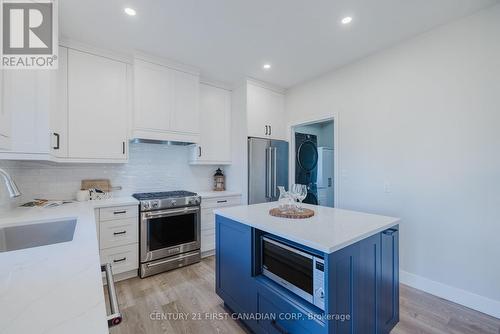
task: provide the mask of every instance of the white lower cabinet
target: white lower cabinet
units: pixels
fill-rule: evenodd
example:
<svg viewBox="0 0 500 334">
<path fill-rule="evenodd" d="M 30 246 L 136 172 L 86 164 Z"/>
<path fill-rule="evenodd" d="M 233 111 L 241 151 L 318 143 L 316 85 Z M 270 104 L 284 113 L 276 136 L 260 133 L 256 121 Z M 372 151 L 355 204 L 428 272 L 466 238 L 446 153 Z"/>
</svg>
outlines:
<svg viewBox="0 0 500 334">
<path fill-rule="evenodd" d="M 131 245 L 120 246 L 102 250 L 101 249 L 100 254 L 101 264 L 110 263 L 112 266 L 113 273 L 114 275 L 138 269 L 138 244 L 129 244 Z"/>
<path fill-rule="evenodd" d="M 128 244 L 137 243 L 138 239 L 138 223 L 137 218 L 130 218 L 126 219 L 122 219 L 109 221 L 104 222 L 100 224 L 100 248 L 103 249 L 111 248 L 119 246 Z"/>
<path fill-rule="evenodd" d="M 99 238 L 100 256 L 101 264 L 109 263 L 112 265 L 113 273 L 118 280 L 136 276 L 139 265 L 139 230 L 138 206 L 118 206 L 120 207 L 99 208 L 98 213 L 97 227 Z"/>
<path fill-rule="evenodd" d="M 241 195 L 233 195 L 231 196 L 202 198 L 201 211 L 201 249 L 202 257 L 213 255 L 215 251 L 215 215 L 213 211 L 217 208 L 241 205 Z"/>
</svg>

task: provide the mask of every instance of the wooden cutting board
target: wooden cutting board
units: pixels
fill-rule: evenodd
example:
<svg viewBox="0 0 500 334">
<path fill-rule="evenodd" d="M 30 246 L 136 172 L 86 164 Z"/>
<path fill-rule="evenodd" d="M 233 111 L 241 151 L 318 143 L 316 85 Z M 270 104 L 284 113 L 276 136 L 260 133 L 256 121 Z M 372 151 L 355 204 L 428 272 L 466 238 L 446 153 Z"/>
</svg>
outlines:
<svg viewBox="0 0 500 334">
<path fill-rule="evenodd" d="M 305 208 L 301 211 L 293 212 L 283 212 L 278 208 L 274 208 L 269 211 L 269 214 L 272 216 L 291 219 L 304 219 L 309 218 L 314 216 L 314 211 L 309 209 Z"/>
<path fill-rule="evenodd" d="M 86 180 L 82 180 L 81 183 L 81 190 L 96 189 L 98 189 L 104 192 L 111 192 L 112 190 L 111 183 L 109 179 L 88 179 Z"/>
</svg>

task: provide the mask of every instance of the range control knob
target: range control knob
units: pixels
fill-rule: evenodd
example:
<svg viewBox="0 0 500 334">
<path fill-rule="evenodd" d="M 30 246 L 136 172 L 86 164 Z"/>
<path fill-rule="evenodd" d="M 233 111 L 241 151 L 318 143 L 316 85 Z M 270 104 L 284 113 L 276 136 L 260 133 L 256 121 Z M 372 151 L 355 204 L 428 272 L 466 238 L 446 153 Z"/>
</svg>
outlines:
<svg viewBox="0 0 500 334">
<path fill-rule="evenodd" d="M 149 202 L 145 202 L 142 204 L 144 210 L 145 209 L 149 209 L 150 207 L 150 206 Z"/>
<path fill-rule="evenodd" d="M 175 206 L 177 203 L 177 201 L 175 200 L 171 200 L 171 206 Z"/>
<path fill-rule="evenodd" d="M 155 209 L 159 207 L 159 202 L 158 201 L 154 201 L 153 203 L 152 201 L 151 207 Z"/>
</svg>

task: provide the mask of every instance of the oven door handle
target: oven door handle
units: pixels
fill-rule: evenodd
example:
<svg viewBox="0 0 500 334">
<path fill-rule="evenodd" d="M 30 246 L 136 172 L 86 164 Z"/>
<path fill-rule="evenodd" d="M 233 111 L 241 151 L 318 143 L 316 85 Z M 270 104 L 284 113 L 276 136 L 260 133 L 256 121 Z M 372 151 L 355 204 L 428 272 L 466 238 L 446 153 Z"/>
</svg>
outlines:
<svg viewBox="0 0 500 334">
<path fill-rule="evenodd" d="M 185 209 L 175 210 L 166 210 L 158 212 L 149 212 L 143 213 L 143 217 L 146 219 L 157 218 L 166 217 L 183 214 L 187 213 L 198 212 L 200 208 L 183 208 Z"/>
</svg>

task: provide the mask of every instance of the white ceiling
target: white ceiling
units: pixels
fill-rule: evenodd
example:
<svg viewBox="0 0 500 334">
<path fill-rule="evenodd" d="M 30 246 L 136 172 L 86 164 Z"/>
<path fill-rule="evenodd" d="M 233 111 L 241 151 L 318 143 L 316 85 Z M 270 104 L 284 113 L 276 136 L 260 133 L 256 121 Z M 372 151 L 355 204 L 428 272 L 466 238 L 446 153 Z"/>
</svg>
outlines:
<svg viewBox="0 0 500 334">
<path fill-rule="evenodd" d="M 200 68 L 202 75 L 208 78 L 234 84 L 246 76 L 254 77 L 286 88 L 348 63 L 444 23 L 463 16 L 495 3 L 500 0 L 83 0 L 60 0 L 59 4 L 61 36 L 128 53 L 135 49 L 182 62 Z M 124 14 L 123 10 L 127 5 L 137 10 L 137 16 L 131 17 Z M 348 27 L 339 24 L 340 19 L 348 15 L 355 19 Z M 273 67 L 268 71 L 262 70 L 262 65 L 268 61 Z"/>
</svg>

